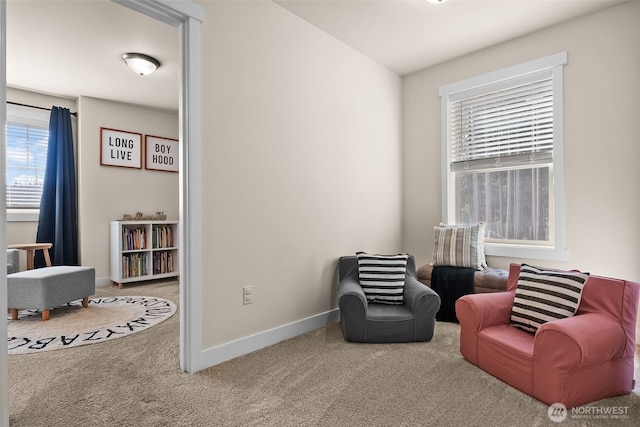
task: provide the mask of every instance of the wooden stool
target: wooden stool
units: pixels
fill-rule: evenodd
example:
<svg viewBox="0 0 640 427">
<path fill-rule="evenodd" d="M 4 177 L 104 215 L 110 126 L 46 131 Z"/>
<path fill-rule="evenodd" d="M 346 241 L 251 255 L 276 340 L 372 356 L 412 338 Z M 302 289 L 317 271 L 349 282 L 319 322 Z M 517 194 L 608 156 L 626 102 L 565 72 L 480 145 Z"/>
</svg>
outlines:
<svg viewBox="0 0 640 427">
<path fill-rule="evenodd" d="M 6 246 L 9 249 L 14 249 L 25 250 L 27 254 L 27 270 L 31 270 L 34 269 L 34 265 L 35 253 L 36 250 L 42 250 L 47 267 L 51 267 L 51 262 L 49 252 L 48 250 L 52 247 L 52 243 L 34 243 L 32 244 L 15 244 Z"/>
</svg>

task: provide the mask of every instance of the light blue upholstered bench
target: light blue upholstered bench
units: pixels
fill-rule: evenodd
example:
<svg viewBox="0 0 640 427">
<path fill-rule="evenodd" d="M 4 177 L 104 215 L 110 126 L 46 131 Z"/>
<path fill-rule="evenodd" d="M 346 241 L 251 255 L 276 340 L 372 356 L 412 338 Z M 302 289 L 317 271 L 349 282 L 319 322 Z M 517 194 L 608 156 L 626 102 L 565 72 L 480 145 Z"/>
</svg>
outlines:
<svg viewBox="0 0 640 427">
<path fill-rule="evenodd" d="M 48 320 L 51 308 L 77 300 L 82 299 L 84 308 L 88 307 L 88 298 L 95 293 L 95 271 L 93 267 L 71 266 L 54 266 L 50 267 L 29 270 L 7 275 L 8 306 L 12 320 L 18 320 L 18 309 L 37 309 L 42 311 L 42 320 Z"/>
</svg>

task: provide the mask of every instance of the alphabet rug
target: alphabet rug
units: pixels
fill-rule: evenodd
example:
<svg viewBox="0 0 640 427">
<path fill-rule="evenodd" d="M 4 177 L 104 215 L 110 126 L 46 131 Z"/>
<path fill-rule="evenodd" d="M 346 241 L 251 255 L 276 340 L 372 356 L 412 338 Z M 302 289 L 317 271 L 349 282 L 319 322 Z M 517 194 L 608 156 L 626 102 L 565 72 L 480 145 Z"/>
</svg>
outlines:
<svg viewBox="0 0 640 427">
<path fill-rule="evenodd" d="M 175 314 L 177 307 L 172 301 L 155 297 L 133 296 L 118 296 L 115 297 L 91 298 L 87 309 L 82 307 L 82 301 L 78 300 L 51 310 L 49 321 L 42 321 L 40 310 L 20 310 L 18 320 L 13 321 L 7 316 L 8 340 L 8 354 L 36 353 L 45 351 L 62 349 L 103 342 L 146 330 L 166 320 Z"/>
</svg>

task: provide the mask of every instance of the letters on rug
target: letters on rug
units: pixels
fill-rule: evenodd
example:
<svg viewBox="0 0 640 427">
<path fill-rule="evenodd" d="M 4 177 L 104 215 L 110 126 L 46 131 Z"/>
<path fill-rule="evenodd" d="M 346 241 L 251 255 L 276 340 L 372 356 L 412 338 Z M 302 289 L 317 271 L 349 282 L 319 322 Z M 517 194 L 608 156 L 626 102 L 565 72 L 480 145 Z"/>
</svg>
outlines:
<svg viewBox="0 0 640 427">
<path fill-rule="evenodd" d="M 103 342 L 146 330 L 162 322 L 175 314 L 177 307 L 172 301 L 155 297 L 133 296 L 90 298 L 88 308 L 82 308 L 82 301 L 78 300 L 51 310 L 51 320 L 42 321 L 38 310 L 20 310 L 18 320 L 7 320 L 8 328 L 8 354 L 36 353 L 51 350 L 62 349 Z"/>
</svg>

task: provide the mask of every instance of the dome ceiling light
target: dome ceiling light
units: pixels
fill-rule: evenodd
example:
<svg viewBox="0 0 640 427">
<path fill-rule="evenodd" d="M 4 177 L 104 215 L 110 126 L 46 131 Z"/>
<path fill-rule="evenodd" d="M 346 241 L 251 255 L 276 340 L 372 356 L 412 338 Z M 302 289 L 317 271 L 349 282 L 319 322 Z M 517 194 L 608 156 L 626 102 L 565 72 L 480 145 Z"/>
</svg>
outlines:
<svg viewBox="0 0 640 427">
<path fill-rule="evenodd" d="M 160 62 L 156 59 L 150 56 L 144 54 L 138 53 L 126 53 L 122 55 L 123 61 L 135 72 L 140 75 L 148 75 L 152 73 L 160 66 Z"/>
</svg>

